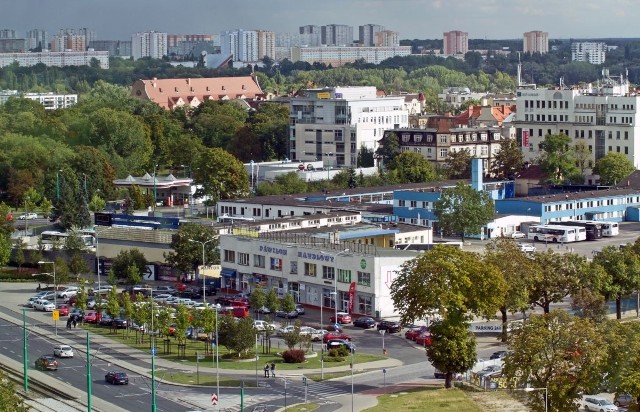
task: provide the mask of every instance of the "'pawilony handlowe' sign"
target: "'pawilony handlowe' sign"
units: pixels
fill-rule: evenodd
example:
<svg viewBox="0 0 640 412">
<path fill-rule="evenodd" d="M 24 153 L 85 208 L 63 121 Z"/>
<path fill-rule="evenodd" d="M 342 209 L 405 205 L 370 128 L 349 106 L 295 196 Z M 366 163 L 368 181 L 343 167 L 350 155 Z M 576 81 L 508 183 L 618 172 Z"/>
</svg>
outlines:
<svg viewBox="0 0 640 412">
<path fill-rule="evenodd" d="M 201 266 L 198 266 L 199 275 L 207 277 L 220 278 L 221 270 L 221 265 L 214 265 L 204 266 L 200 265 Z"/>
</svg>

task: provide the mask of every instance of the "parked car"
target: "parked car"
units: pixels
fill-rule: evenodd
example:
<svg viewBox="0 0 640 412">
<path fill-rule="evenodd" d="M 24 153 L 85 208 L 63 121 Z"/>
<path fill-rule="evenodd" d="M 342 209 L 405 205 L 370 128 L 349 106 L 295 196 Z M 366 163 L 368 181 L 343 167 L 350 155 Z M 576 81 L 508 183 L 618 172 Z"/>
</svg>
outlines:
<svg viewBox="0 0 640 412">
<path fill-rule="evenodd" d="M 128 325 L 128 321 L 126 319 L 120 318 L 115 318 L 114 320 L 113 318 L 112 325 L 113 327 L 123 329 L 127 328 Z"/>
<path fill-rule="evenodd" d="M 410 329 L 405 332 L 405 338 L 415 341 L 417 337 L 423 333 L 428 332 L 428 328 L 425 326 L 421 326 L 423 327 L 415 327 Z"/>
<path fill-rule="evenodd" d="M 117 384 L 128 385 L 129 381 L 128 375 L 124 372 L 114 371 L 110 371 L 106 373 L 105 378 L 106 383 L 117 385 Z"/>
<path fill-rule="evenodd" d="M 102 285 L 99 287 L 94 288 L 96 289 L 90 289 L 89 291 L 89 295 L 106 295 L 111 292 L 112 288 L 112 286 L 108 286 Z"/>
<path fill-rule="evenodd" d="M 354 327 L 359 327 L 367 329 L 372 328 L 376 326 L 376 320 L 370 317 L 361 317 L 356 319 L 352 322 Z"/>
<path fill-rule="evenodd" d="M 99 325 L 102 326 L 112 326 L 113 320 L 114 319 L 110 316 L 105 314 L 106 315 L 102 315 L 100 320 L 98 322 Z"/>
<path fill-rule="evenodd" d="M 282 310 L 278 310 L 275 314 L 277 318 L 278 317 L 288 319 L 293 319 L 298 317 L 299 315 L 298 311 L 294 310 L 290 312 L 286 312 Z"/>
<path fill-rule="evenodd" d="M 58 362 L 53 356 L 49 355 L 42 355 L 35 361 L 35 365 L 36 369 L 45 370 L 57 370 L 58 368 Z"/>
<path fill-rule="evenodd" d="M 18 220 L 30 220 L 37 219 L 37 214 L 35 213 L 25 213 L 27 214 L 20 215 L 18 218 Z"/>
<path fill-rule="evenodd" d="M 326 334 L 325 334 L 323 338 L 323 342 L 326 343 L 330 341 L 331 340 L 338 339 L 347 340 L 351 341 L 351 336 L 348 335 L 343 333 L 337 332 L 330 332 Z"/>
<path fill-rule="evenodd" d="M 163 303 L 167 302 L 167 300 L 174 298 L 173 295 L 172 295 L 168 293 L 164 293 L 156 295 L 153 297 L 153 301 L 156 303 Z"/>
<path fill-rule="evenodd" d="M 526 252 L 531 252 L 531 253 L 536 251 L 536 247 L 533 245 L 529 243 L 519 243 L 518 245 L 521 251 Z"/>
<path fill-rule="evenodd" d="M 636 404 L 636 400 L 631 394 L 627 393 L 616 393 L 614 397 L 614 402 L 613 400 L 614 405 L 618 406 L 619 407 L 628 407 L 628 406 Z"/>
<path fill-rule="evenodd" d="M 301 304 L 296 304 L 295 310 L 297 311 L 299 315 L 304 315 L 305 313 L 305 307 Z"/>
<path fill-rule="evenodd" d="M 397 333 L 401 331 L 401 326 L 399 322 L 387 320 L 383 320 L 377 324 L 377 330 L 384 330 L 388 333 Z"/>
<path fill-rule="evenodd" d="M 431 333 L 427 331 L 428 332 L 423 332 L 418 335 L 414 340 L 418 345 L 425 346 L 430 346 L 432 342 L 432 337 Z"/>
<path fill-rule="evenodd" d="M 483 377 L 493 377 L 498 376 L 502 374 L 502 367 L 499 365 L 489 365 L 477 373 L 478 376 Z"/>
<path fill-rule="evenodd" d="M 72 348 L 70 346 L 66 345 L 55 345 L 53 351 L 54 356 L 62 358 L 70 358 L 74 357 L 74 353 Z"/>
<path fill-rule="evenodd" d="M 33 308 L 36 310 L 51 312 L 55 309 L 55 304 L 47 300 L 40 299 L 33 302 Z"/>
<path fill-rule="evenodd" d="M 58 304 L 56 309 L 58 310 L 60 316 L 68 316 L 70 312 L 70 308 L 71 308 L 69 304 L 63 304 L 65 303 L 61 304 Z"/>
<path fill-rule="evenodd" d="M 52 301 L 56 298 L 56 292 L 52 291 L 48 291 L 50 292 L 46 292 L 41 295 L 40 298 L 41 299 Z"/>
<path fill-rule="evenodd" d="M 275 325 L 266 321 L 262 320 L 254 320 L 254 326 L 256 330 L 260 331 L 264 331 L 268 329 L 272 330 L 276 329 Z"/>
<path fill-rule="evenodd" d="M 300 335 L 305 336 L 310 336 L 313 342 L 317 342 L 321 341 L 324 335 L 324 332 L 308 326 L 302 326 L 300 329 Z"/>
<path fill-rule="evenodd" d="M 582 405 L 585 411 L 610 412 L 615 412 L 619 410 L 617 406 L 607 399 L 602 397 L 588 395 L 583 397 Z"/>
<path fill-rule="evenodd" d="M 77 295 L 78 291 L 78 287 L 74 286 L 70 286 L 57 293 L 57 297 L 65 299 L 69 297 Z"/>
<path fill-rule="evenodd" d="M 84 316 L 84 320 L 85 322 L 94 324 L 98 322 L 99 320 L 98 312 L 94 310 L 88 310 Z"/>
<path fill-rule="evenodd" d="M 446 373 L 443 372 L 437 369 L 435 369 L 434 374 L 434 378 L 437 379 L 446 379 Z"/>
<path fill-rule="evenodd" d="M 350 315 L 348 313 L 344 312 L 338 312 L 338 313 L 330 318 L 331 323 L 335 323 L 346 324 L 351 323 L 352 319 Z"/>
<path fill-rule="evenodd" d="M 505 358 L 508 354 L 510 352 L 503 350 L 499 351 L 497 351 L 491 354 L 489 358 L 491 360 L 497 359 L 501 359 Z"/>
<path fill-rule="evenodd" d="M 264 314 L 270 314 L 271 312 L 271 311 L 268 307 L 264 306 L 258 309 L 258 311 L 259 313 Z"/>
<path fill-rule="evenodd" d="M 157 286 L 156 288 L 152 290 L 152 295 L 161 294 L 175 294 L 177 291 L 174 287 L 170 286 Z"/>
<path fill-rule="evenodd" d="M 330 339 L 326 344 L 327 351 L 328 350 L 335 349 L 343 346 L 347 348 L 349 351 L 354 352 L 356 351 L 356 345 L 351 342 L 347 340 L 343 339 Z"/>
<path fill-rule="evenodd" d="M 522 239 L 526 237 L 525 233 L 519 231 L 515 231 L 511 233 L 511 238 L 516 239 Z"/>
<path fill-rule="evenodd" d="M 34 297 L 30 297 L 25 305 L 26 306 L 31 308 L 36 300 L 40 299 L 40 296 L 32 296 Z"/>
</svg>

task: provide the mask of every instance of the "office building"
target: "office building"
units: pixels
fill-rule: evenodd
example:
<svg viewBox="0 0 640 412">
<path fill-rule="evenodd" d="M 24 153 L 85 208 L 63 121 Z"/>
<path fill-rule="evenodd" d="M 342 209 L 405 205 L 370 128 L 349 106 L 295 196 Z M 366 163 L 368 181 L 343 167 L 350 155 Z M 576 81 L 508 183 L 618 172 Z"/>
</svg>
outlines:
<svg viewBox="0 0 640 412">
<path fill-rule="evenodd" d="M 587 166 L 591 168 L 595 162 L 610 152 L 623 153 L 633 164 L 636 169 L 640 168 L 640 145 L 636 145 L 636 137 L 640 137 L 640 96 L 630 93 L 630 84 L 626 76 L 609 76 L 608 70 L 604 70 L 603 79 L 596 85 L 591 84 L 569 88 L 565 87 L 539 88 L 534 85 L 521 85 L 516 91 L 516 133 L 522 148 L 525 159 L 530 161 L 539 158 L 543 153 L 541 145 L 546 135 L 563 133 L 572 139 L 572 145 L 582 141 L 591 153 Z M 594 180 L 587 176 L 587 181 Z"/>
<path fill-rule="evenodd" d="M 0 53 L 21 53 L 27 51 L 27 43 L 26 39 L 22 38 L 0 38 Z"/>
<path fill-rule="evenodd" d="M 374 44 L 375 47 L 399 47 L 400 45 L 399 33 L 394 31 L 385 30 L 375 33 Z"/>
<path fill-rule="evenodd" d="M 353 43 L 353 27 L 346 25 L 330 24 L 332 25 L 321 26 L 321 40 L 323 45 L 330 46 L 351 46 Z"/>
<path fill-rule="evenodd" d="M 605 62 L 607 47 L 606 43 L 600 42 L 573 42 L 571 45 L 572 61 L 578 61 L 587 62 L 593 64 L 604 64 Z"/>
<path fill-rule="evenodd" d="M 408 126 L 408 112 L 404 107 L 404 96 L 378 97 L 376 87 L 336 87 L 321 89 L 308 89 L 290 99 L 290 159 L 304 162 L 320 160 L 329 168 L 356 167 L 358 152 L 363 147 L 373 150 L 377 149 L 378 142 L 383 136 L 385 131 Z"/>
<path fill-rule="evenodd" d="M 460 31 L 452 31 L 444 33 L 443 49 L 445 56 L 456 55 L 465 55 L 468 51 L 468 33 Z"/>
<path fill-rule="evenodd" d="M 361 59 L 368 63 L 378 64 L 384 60 L 398 56 L 409 56 L 411 53 L 411 46 L 385 47 L 359 47 L 324 46 L 320 47 L 291 47 L 291 59 L 293 62 L 300 61 L 304 61 L 312 64 L 316 62 L 322 63 L 336 67 L 341 66 L 347 63 L 352 63 Z"/>
<path fill-rule="evenodd" d="M 168 50 L 167 33 L 157 32 L 153 31 L 147 32 L 139 32 L 132 35 L 131 42 L 131 54 L 135 60 L 145 57 L 149 57 L 155 59 L 161 59 L 168 54 Z"/>
<path fill-rule="evenodd" d="M 360 45 L 370 47 L 375 46 L 379 46 L 379 44 L 376 44 L 376 34 L 382 31 L 385 31 L 385 27 L 380 25 L 372 24 L 366 24 L 368 25 L 359 26 L 359 41 Z"/>
<path fill-rule="evenodd" d="M 41 63 L 47 66 L 63 67 L 66 66 L 89 66 L 94 58 L 97 60 L 101 68 L 105 69 L 109 69 L 109 54 L 105 51 L 66 52 L 50 52 L 21 53 L 0 53 L 0 67 L 8 66 L 16 62 L 21 66 L 33 66 Z"/>
<path fill-rule="evenodd" d="M 523 36 L 523 51 L 526 53 L 542 53 L 540 54 L 548 53 L 549 48 L 548 45 L 548 33 L 540 31 L 533 31 L 529 32 L 525 32 Z"/>
</svg>

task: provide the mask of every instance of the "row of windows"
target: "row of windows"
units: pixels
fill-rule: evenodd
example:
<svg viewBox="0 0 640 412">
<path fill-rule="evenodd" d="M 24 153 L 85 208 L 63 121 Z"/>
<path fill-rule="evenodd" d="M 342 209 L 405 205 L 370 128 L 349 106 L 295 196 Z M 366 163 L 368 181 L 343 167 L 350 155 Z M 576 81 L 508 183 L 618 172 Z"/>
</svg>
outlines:
<svg viewBox="0 0 640 412">
<path fill-rule="evenodd" d="M 636 204 L 640 202 L 640 196 L 635 196 L 637 197 L 632 197 L 615 199 L 613 198 L 609 199 L 595 200 L 583 201 L 575 202 L 575 209 L 590 208 L 606 206 L 613 206 L 619 204 Z M 544 207 L 544 211 L 547 212 L 559 211 L 568 210 L 574 210 L 574 203 L 562 203 L 564 204 L 546 205 Z"/>
<path fill-rule="evenodd" d="M 433 202 L 423 201 L 412 201 L 406 202 L 408 201 L 400 199 L 402 200 L 398 200 L 398 207 L 407 207 L 407 203 L 408 203 L 408 207 L 410 207 L 414 208 L 419 207 L 425 209 L 431 209 L 433 206 Z"/>
<path fill-rule="evenodd" d="M 542 109 L 546 108 L 553 109 L 569 109 L 569 102 L 560 100 L 547 101 L 543 100 L 524 100 L 525 108 L 537 108 Z"/>
</svg>

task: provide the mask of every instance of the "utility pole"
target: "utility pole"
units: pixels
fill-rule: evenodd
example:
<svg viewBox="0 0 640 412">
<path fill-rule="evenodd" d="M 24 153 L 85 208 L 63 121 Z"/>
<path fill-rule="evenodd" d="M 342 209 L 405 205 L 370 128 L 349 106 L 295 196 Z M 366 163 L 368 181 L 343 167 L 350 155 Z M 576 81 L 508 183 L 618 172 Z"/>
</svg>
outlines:
<svg viewBox="0 0 640 412">
<path fill-rule="evenodd" d="M 26 316 L 26 309 L 22 309 L 23 315 L 23 372 L 24 378 L 23 385 L 25 393 L 28 393 L 29 388 L 28 385 L 28 360 L 27 339 Z"/>
<path fill-rule="evenodd" d="M 87 411 L 92 412 L 92 383 L 91 370 L 90 347 L 90 343 L 89 332 L 87 332 L 86 337 L 86 342 L 87 364 Z"/>
</svg>

